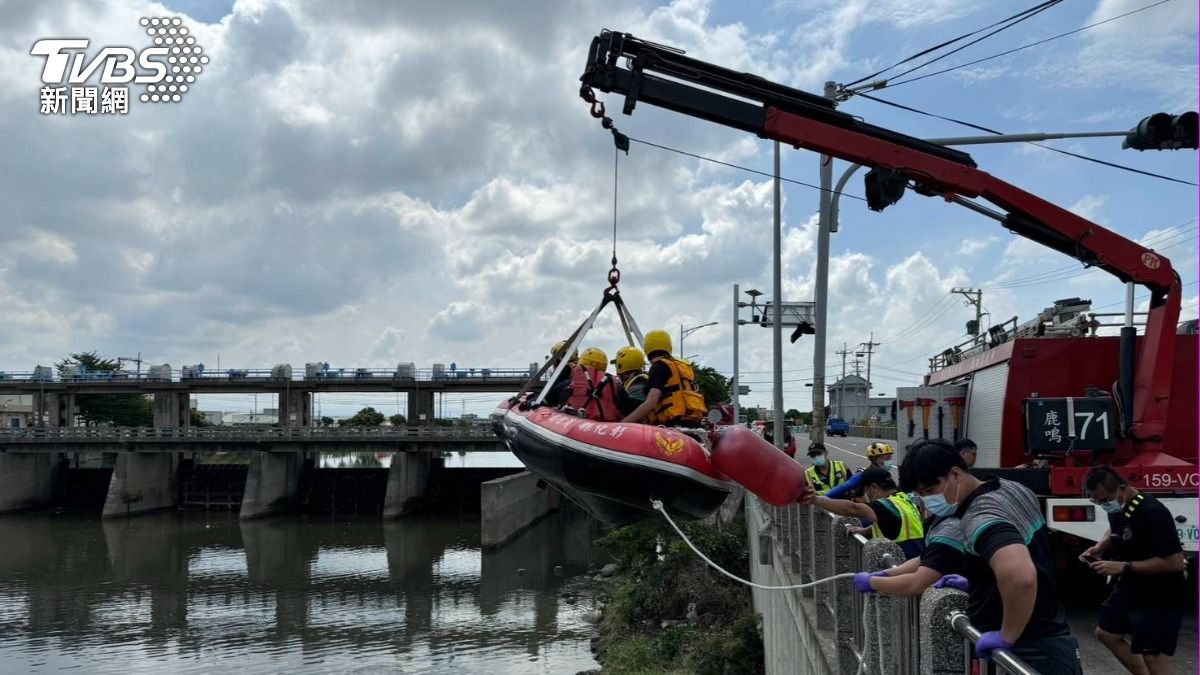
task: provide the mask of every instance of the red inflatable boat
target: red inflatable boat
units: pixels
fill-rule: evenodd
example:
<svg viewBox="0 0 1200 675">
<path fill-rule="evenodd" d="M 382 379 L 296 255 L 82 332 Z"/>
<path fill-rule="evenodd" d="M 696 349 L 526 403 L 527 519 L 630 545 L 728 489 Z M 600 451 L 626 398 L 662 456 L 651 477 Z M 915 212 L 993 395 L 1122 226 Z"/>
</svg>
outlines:
<svg viewBox="0 0 1200 675">
<path fill-rule="evenodd" d="M 496 432 L 527 468 L 603 522 L 613 525 L 627 524 L 652 512 L 651 498 L 660 500 L 672 515 L 695 519 L 707 517 L 725 501 L 734 486 L 731 477 L 772 503 L 792 503 L 804 493 L 804 481 L 801 466 L 743 427 L 727 427 L 712 434 L 712 455 L 695 437 L 681 430 L 660 426 L 589 420 L 544 406 L 525 410 L 506 401 L 492 415 Z"/>
</svg>

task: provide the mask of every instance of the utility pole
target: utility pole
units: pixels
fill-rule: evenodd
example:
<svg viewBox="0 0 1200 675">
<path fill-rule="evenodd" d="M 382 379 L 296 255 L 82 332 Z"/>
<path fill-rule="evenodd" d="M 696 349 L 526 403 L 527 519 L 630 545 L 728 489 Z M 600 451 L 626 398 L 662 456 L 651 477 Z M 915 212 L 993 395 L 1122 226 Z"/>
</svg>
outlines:
<svg viewBox="0 0 1200 675">
<path fill-rule="evenodd" d="M 783 416 L 782 333 L 782 261 L 781 184 L 780 175 L 781 151 L 779 141 L 774 142 L 774 152 L 773 259 L 773 289 L 774 295 L 773 342 L 773 437 L 777 448 L 784 449 L 786 445 Z"/>
<path fill-rule="evenodd" d="M 872 387 L 871 380 L 871 365 L 873 352 L 875 347 L 880 346 L 881 343 L 873 343 L 873 332 L 871 332 L 868 343 L 860 343 L 859 347 L 865 355 L 867 360 L 867 378 L 868 388 Z M 868 390 L 868 397 L 870 393 Z"/>
<path fill-rule="evenodd" d="M 846 357 L 848 353 L 845 342 L 843 342 L 843 348 L 835 353 L 841 356 L 842 365 L 841 372 L 841 379 L 838 385 L 837 398 L 837 412 L 836 416 L 840 418 L 843 417 L 845 381 L 846 375 Z"/>
<path fill-rule="evenodd" d="M 733 376 L 730 388 L 731 401 L 733 410 L 734 424 L 738 424 L 740 410 L 739 399 L 739 326 L 740 322 L 739 309 L 740 296 L 739 295 L 739 284 L 734 284 L 733 291 Z"/>
<path fill-rule="evenodd" d="M 974 306 L 976 311 L 975 328 L 973 335 L 977 342 L 981 341 L 983 333 L 981 320 L 983 315 L 982 302 L 982 289 L 962 288 L 952 288 L 950 293 L 961 295 L 966 299 L 968 304 Z"/>
<path fill-rule="evenodd" d="M 818 231 L 816 271 L 814 357 L 814 370 L 812 408 L 813 423 L 809 438 L 814 442 L 823 442 L 825 431 L 825 387 L 828 280 L 830 233 L 832 208 L 831 199 L 833 183 L 832 165 L 833 157 L 825 155 L 819 155 L 819 183 L 821 190 L 819 196 Z M 824 97 L 835 102 L 837 82 L 827 81 L 824 88 Z"/>
</svg>

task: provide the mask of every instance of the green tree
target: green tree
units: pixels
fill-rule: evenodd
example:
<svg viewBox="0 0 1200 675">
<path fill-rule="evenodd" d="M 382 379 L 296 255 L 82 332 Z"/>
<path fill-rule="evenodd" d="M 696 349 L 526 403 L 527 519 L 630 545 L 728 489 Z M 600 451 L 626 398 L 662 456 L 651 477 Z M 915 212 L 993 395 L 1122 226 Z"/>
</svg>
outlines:
<svg viewBox="0 0 1200 675">
<path fill-rule="evenodd" d="M 394 414 L 388 418 L 390 422 L 393 426 L 405 426 L 407 423 L 406 417 L 401 414 Z"/>
<path fill-rule="evenodd" d="M 793 409 L 788 409 L 785 413 L 785 419 L 792 420 L 799 420 L 802 415 L 797 409 L 791 408 Z"/>
<path fill-rule="evenodd" d="M 730 400 L 729 384 L 728 379 L 712 367 L 704 366 L 694 366 L 695 383 L 704 396 L 708 405 L 713 406 Z"/>
<path fill-rule="evenodd" d="M 145 395 L 133 393 L 126 394 L 84 394 L 76 395 L 75 402 L 78 414 L 86 426 L 105 425 L 132 427 L 148 427 L 153 425 L 153 408 L 151 400 Z M 100 357 L 96 351 L 90 352 L 74 353 L 56 364 L 61 376 L 70 377 L 77 371 L 76 366 L 80 366 L 87 373 L 114 373 L 120 370 L 119 362 Z"/>
<path fill-rule="evenodd" d="M 207 427 L 212 426 L 211 422 L 199 411 L 195 408 L 190 408 L 189 415 L 190 413 L 190 422 L 193 427 Z"/>
<path fill-rule="evenodd" d="M 385 419 L 385 415 L 372 407 L 365 407 L 356 413 L 351 417 L 340 421 L 338 426 L 378 426 L 382 424 Z"/>
<path fill-rule="evenodd" d="M 326 416 L 322 416 L 320 419 L 320 426 L 324 426 L 328 427 L 330 426 L 334 426 L 336 421 L 332 417 Z"/>
</svg>

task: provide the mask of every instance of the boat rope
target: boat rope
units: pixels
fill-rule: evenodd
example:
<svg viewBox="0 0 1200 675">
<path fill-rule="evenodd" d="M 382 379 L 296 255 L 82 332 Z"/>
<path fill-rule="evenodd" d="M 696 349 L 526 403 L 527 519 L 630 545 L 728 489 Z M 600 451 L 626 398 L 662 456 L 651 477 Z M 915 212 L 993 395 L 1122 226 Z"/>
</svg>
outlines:
<svg viewBox="0 0 1200 675">
<path fill-rule="evenodd" d="M 780 586 L 767 586 L 739 577 L 720 566 L 700 551 L 674 521 L 666 510 L 661 500 L 651 498 L 652 509 L 660 512 L 672 528 L 689 548 L 710 567 L 730 579 L 744 585 L 766 591 L 780 591 L 804 589 L 855 577 L 855 572 L 838 574 L 806 583 Z M 861 675 L 867 671 L 870 661 L 869 652 L 874 651 L 874 655 L 878 662 L 878 673 L 885 673 L 883 641 L 885 632 L 882 626 L 883 614 L 879 606 L 877 594 L 871 593 L 865 597 L 863 622 L 864 636 L 864 653 L 860 656 L 857 675 Z M 867 620 L 873 615 L 874 621 Z"/>
</svg>

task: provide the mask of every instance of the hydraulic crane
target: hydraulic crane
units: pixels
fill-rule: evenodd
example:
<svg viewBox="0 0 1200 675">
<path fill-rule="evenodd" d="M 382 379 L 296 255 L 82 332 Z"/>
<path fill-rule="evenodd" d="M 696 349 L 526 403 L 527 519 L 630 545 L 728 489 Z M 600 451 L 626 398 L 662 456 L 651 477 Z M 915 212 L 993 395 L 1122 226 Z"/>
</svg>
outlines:
<svg viewBox="0 0 1200 675">
<path fill-rule="evenodd" d="M 629 34 L 605 30 L 593 39 L 582 78 L 581 97 L 592 105 L 592 114 L 613 130 L 619 147 L 629 141 L 617 132 L 593 90 L 624 95 L 623 112 L 631 115 L 639 101 L 753 133 L 766 138 L 873 168 L 866 176 L 868 207 L 879 211 L 896 202 L 906 189 L 954 202 L 1000 222 L 1006 229 L 1081 261 L 1084 265 L 1099 267 L 1126 283 L 1141 284 L 1151 292 L 1142 348 L 1137 351 L 1133 327 L 1122 330 L 1118 384 L 1114 393 L 1122 414 L 1122 430 L 1130 442 L 1118 448 L 1118 461 L 1163 452 L 1181 291 L 1179 278 L 1167 259 L 1138 244 L 979 169 L 969 154 L 872 125 L 837 110 L 831 100 L 746 73 L 741 73 L 689 57 L 680 50 L 636 38 Z M 980 197 L 1000 209 L 996 210 L 973 200 Z"/>
</svg>

